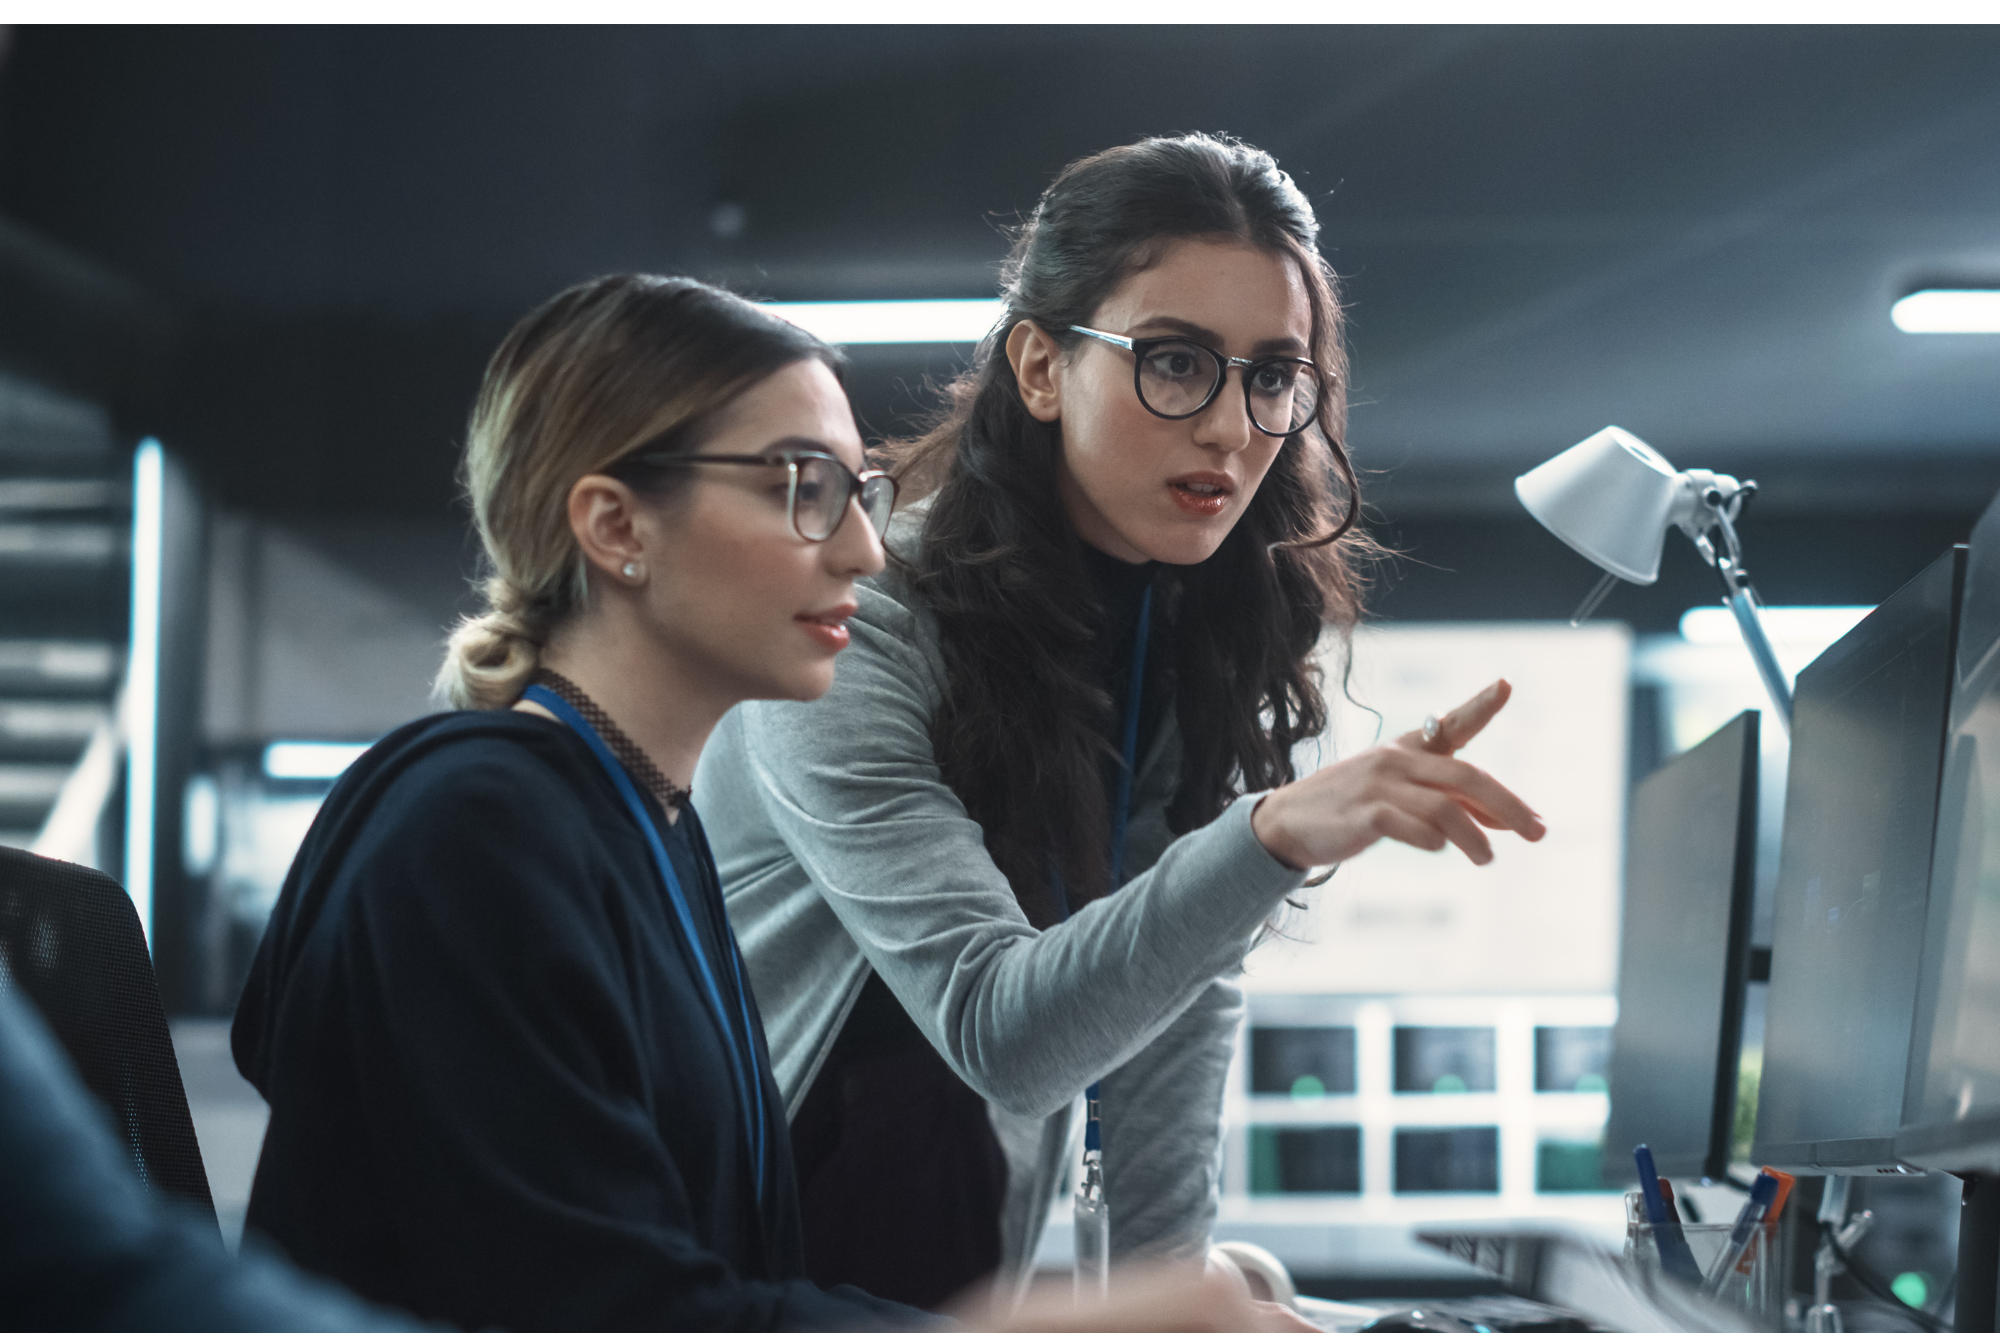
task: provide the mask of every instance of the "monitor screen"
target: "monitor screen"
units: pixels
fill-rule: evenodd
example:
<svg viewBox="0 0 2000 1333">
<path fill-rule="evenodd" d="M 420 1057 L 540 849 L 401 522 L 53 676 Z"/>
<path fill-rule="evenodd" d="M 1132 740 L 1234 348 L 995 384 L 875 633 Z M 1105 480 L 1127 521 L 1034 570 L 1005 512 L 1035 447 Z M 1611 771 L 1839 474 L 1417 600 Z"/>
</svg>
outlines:
<svg viewBox="0 0 2000 1333">
<path fill-rule="evenodd" d="M 1663 1174 L 1721 1177 L 1726 1167 L 1733 1120 L 1754 883 L 1759 714 L 1748 711 L 1638 784 L 1629 816 L 1616 1026 L 1613 1031 L 1609 1079 L 1610 1111 L 1602 1150 L 1606 1181 L 1634 1179 L 1633 1147 L 1646 1142 Z"/>
<path fill-rule="evenodd" d="M 1898 1154 L 1905 1160 L 1936 1168 L 2000 1170 L 2000 501 L 1996 501 L 1974 529 L 1968 554 L 1951 712 L 1930 885 L 1929 915 Z"/>
<path fill-rule="evenodd" d="M 1773 911 L 1772 959 L 1753 1161 L 1779 1167 L 1840 1171 L 1893 1169 L 1915 1007 L 1965 547 L 1940 557 L 1802 671 L 1797 680 L 1781 857 Z"/>
</svg>

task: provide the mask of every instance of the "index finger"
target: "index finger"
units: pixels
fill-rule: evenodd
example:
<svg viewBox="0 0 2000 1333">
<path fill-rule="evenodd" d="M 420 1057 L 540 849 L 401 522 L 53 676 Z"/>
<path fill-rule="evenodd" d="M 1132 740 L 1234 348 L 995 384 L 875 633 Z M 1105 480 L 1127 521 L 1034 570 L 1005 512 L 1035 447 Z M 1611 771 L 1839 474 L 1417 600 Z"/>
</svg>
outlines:
<svg viewBox="0 0 2000 1333">
<path fill-rule="evenodd" d="M 1435 737 L 1427 740 L 1421 730 L 1407 733 L 1397 742 L 1409 748 L 1440 755 L 1450 755 L 1471 742 L 1506 704 L 1511 696 L 1511 684 L 1502 678 L 1438 719 Z"/>
</svg>

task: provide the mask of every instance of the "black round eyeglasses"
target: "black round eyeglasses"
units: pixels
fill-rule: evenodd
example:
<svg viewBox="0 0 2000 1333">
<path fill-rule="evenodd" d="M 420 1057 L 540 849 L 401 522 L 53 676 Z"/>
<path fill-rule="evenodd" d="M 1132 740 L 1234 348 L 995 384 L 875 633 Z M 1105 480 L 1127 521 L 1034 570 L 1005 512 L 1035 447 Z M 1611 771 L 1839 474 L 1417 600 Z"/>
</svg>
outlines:
<svg viewBox="0 0 2000 1333">
<path fill-rule="evenodd" d="M 793 530 L 809 542 L 825 542 L 837 532 L 855 499 L 878 537 L 886 531 L 899 490 L 897 481 L 885 471 L 869 470 L 856 474 L 835 456 L 818 451 L 793 450 L 770 454 L 727 454 L 641 453 L 630 456 L 630 463 L 659 468 L 713 464 L 785 468 L 787 472 L 787 516 Z"/>
<path fill-rule="evenodd" d="M 1297 357 L 1231 358 L 1184 336 L 1134 339 L 1082 326 L 1070 325 L 1069 330 L 1131 352 L 1134 357 L 1134 385 L 1141 404 L 1156 416 L 1172 420 L 1187 419 L 1205 410 L 1220 393 L 1229 367 L 1243 367 L 1246 409 L 1253 425 L 1266 436 L 1287 437 L 1307 428 L 1316 417 L 1324 392 L 1325 374 L 1312 360 Z"/>
</svg>

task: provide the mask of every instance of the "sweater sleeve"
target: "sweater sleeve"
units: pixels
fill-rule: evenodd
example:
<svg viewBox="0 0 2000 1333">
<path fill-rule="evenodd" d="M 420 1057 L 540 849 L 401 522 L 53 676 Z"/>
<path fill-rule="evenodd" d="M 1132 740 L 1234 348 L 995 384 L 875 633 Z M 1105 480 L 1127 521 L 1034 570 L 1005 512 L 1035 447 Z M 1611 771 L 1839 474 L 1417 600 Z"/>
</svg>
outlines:
<svg viewBox="0 0 2000 1333">
<path fill-rule="evenodd" d="M 689 1086 L 658 1085 L 647 1073 L 663 1053 L 643 1051 L 630 981 L 637 946 L 600 839 L 569 835 L 589 816 L 574 796 L 524 785 L 517 764 L 465 764 L 407 808 L 382 811 L 343 869 L 357 901 L 342 919 L 323 992 L 288 995 L 286 1002 L 348 1015 L 346 1030 L 318 1033 L 328 1046 L 296 1053 L 289 1100 L 311 1104 L 312 1084 L 295 1062 L 348 1061 L 360 1117 L 333 1167 L 377 1181 L 369 1215 L 394 1228 L 391 1248 L 420 1309 L 524 1333 L 667 1329 L 680 1333 L 866 1323 L 891 1317 L 892 1307 L 854 1291 L 826 1293 L 803 1281 L 751 1281 L 700 1241 L 690 1185 L 664 1135 L 728 1098 L 726 1079 L 704 1077 L 705 1015 L 691 1014 L 664 1060 Z M 296 1164 L 335 1135 L 290 1142 L 277 1098 L 267 1149 Z M 440 838 L 439 828 L 475 830 L 475 836 Z"/>
<path fill-rule="evenodd" d="M 1112 1256 L 1115 1263 L 1200 1259 L 1207 1248 L 1219 1200 L 1223 1103 L 1236 1032 L 1245 1011 L 1239 986 L 1229 980 L 1215 980 L 1148 1046 L 1102 1080 L 1102 1104 L 1106 1192 L 1112 1208 Z"/>
<path fill-rule="evenodd" d="M 1241 798 L 1210 824 L 1173 842 L 1152 868 L 1045 933 L 1027 923 L 1008 882 L 985 850 L 983 833 L 941 777 L 929 737 L 942 667 L 920 647 L 915 615 L 879 589 L 866 587 L 830 694 L 811 704 L 771 702 L 743 705 L 740 734 L 753 784 L 770 825 L 907 1011 L 967 1085 L 1011 1112 L 1040 1116 L 1062 1106 L 1090 1081 L 1130 1060 L 1193 1003 L 1212 979 L 1238 967 L 1259 924 L 1304 878 L 1271 858 L 1250 830 L 1254 798 Z"/>
</svg>

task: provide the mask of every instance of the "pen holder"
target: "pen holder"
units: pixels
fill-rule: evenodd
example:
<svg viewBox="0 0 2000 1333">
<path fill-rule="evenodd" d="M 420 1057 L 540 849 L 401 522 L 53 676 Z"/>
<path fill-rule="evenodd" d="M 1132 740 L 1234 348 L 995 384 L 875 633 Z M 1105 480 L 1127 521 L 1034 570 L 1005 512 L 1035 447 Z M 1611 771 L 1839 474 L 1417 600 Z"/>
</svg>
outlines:
<svg viewBox="0 0 2000 1333">
<path fill-rule="evenodd" d="M 1758 1322 L 1776 1327 L 1783 1316 L 1782 1281 L 1783 1265 L 1777 1253 L 1781 1234 L 1776 1226 L 1758 1225 L 1746 1250 L 1715 1290 L 1714 1299 L 1742 1310 Z M 1733 1227 L 1726 1224 L 1679 1224 L 1678 1228 L 1705 1279 L 1711 1279 L 1728 1254 Z M 1656 1232 L 1667 1229 L 1644 1223 L 1629 1223 L 1627 1229 L 1626 1258 L 1646 1279 L 1666 1282 Z"/>
</svg>

